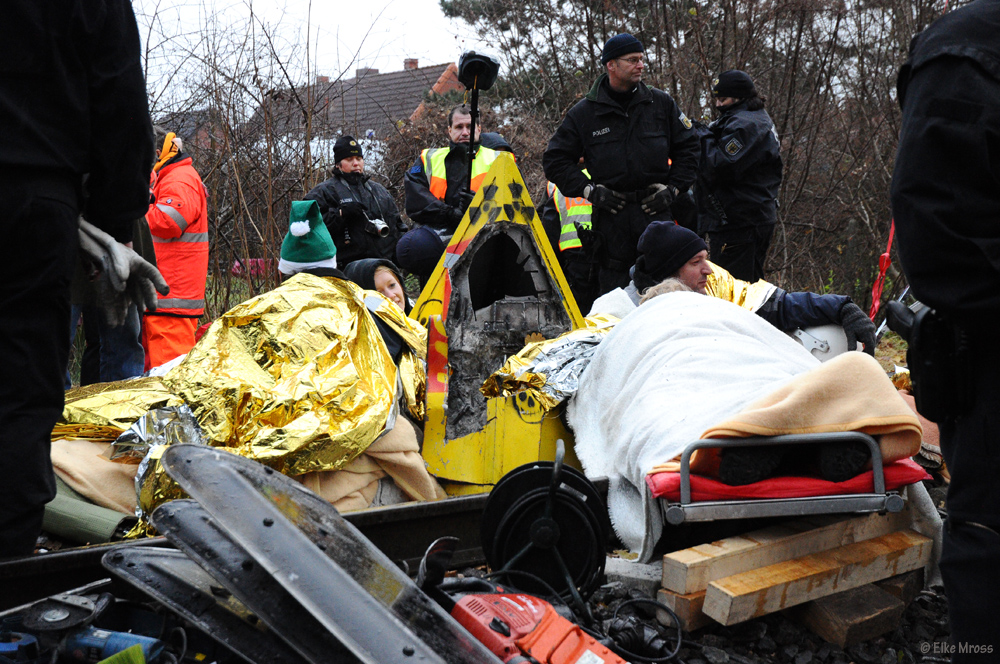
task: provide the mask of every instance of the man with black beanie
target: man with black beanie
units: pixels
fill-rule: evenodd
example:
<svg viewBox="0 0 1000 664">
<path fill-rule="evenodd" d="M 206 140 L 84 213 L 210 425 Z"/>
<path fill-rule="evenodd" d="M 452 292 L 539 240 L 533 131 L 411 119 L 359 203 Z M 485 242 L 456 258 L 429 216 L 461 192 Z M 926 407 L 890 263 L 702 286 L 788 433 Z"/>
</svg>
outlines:
<svg viewBox="0 0 1000 664">
<path fill-rule="evenodd" d="M 698 233 L 708 235 L 712 260 L 740 279 L 753 282 L 764 277 L 764 263 L 776 223 L 777 198 L 782 176 L 782 164 L 777 133 L 752 80 L 744 71 L 732 70 L 721 73 L 714 83 L 711 91 L 720 117 L 706 127 L 699 127 L 702 143 L 701 165 L 696 190 L 698 206 Z"/>
<path fill-rule="evenodd" d="M 313 188 L 303 199 L 317 201 L 325 224 L 336 246 L 338 264 L 343 267 L 355 260 L 370 258 L 394 259 L 398 240 L 407 230 L 392 196 L 383 185 L 371 180 L 371 176 L 364 172 L 364 157 L 361 145 L 351 136 L 345 135 L 338 138 L 334 146 L 334 168 L 330 178 Z"/>
<path fill-rule="evenodd" d="M 670 277 L 676 278 L 696 292 L 732 302 L 757 314 L 782 331 L 836 324 L 843 327 L 848 341 L 848 350 L 856 350 L 860 341 L 868 354 L 874 355 L 875 341 L 875 325 L 848 296 L 832 294 L 822 295 L 806 291 L 787 292 L 763 280 L 752 283 L 741 280 L 708 260 L 708 248 L 702 238 L 693 232 L 670 221 L 655 221 L 650 223 L 638 241 L 636 263 L 631 273 L 632 281 L 624 290 L 634 305 L 638 305 L 641 295 L 645 290 Z M 603 303 L 595 301 L 594 310 L 600 311 Z"/>
<path fill-rule="evenodd" d="M 600 59 L 605 68 L 585 97 L 569 111 L 549 143 L 543 158 L 544 175 L 567 197 L 585 197 L 593 206 L 592 228 L 597 245 L 595 249 L 600 294 L 629 284 L 629 269 L 635 261 L 637 240 L 652 220 L 670 214 L 671 205 L 680 192 L 686 191 L 696 179 L 699 143 L 692 124 L 667 93 L 647 86 L 641 80 L 646 63 L 643 44 L 631 34 L 624 33 L 608 38 Z M 590 180 L 582 173 L 579 164 L 581 156 L 587 165 Z"/>
</svg>

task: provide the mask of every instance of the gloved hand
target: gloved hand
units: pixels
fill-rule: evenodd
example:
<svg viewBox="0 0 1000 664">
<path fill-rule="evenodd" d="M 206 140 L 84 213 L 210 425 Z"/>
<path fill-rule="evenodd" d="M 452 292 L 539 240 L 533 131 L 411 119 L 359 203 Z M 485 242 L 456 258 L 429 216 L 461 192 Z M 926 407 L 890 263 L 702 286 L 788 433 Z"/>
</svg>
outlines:
<svg viewBox="0 0 1000 664">
<path fill-rule="evenodd" d="M 448 211 L 448 222 L 449 228 L 456 228 L 461 222 L 465 214 L 465 210 L 458 207 L 451 207 Z"/>
<path fill-rule="evenodd" d="M 876 329 L 874 324 L 868 316 L 855 304 L 849 301 L 841 307 L 839 324 L 843 327 L 847 337 L 849 351 L 857 350 L 857 345 L 860 341 L 864 346 L 863 351 L 874 357 L 876 343 L 875 334 Z"/>
<path fill-rule="evenodd" d="M 460 192 L 460 198 L 458 206 L 463 213 L 467 210 L 475 196 L 475 192 L 470 191 L 472 190 L 465 189 Z"/>
<path fill-rule="evenodd" d="M 349 222 L 353 224 L 359 223 L 363 223 L 368 219 L 363 205 L 354 201 L 341 204 L 339 208 L 341 217 L 345 222 Z"/>
<path fill-rule="evenodd" d="M 583 223 L 574 223 L 578 237 L 583 247 L 590 247 L 595 241 L 594 233 L 591 221 Z"/>
<path fill-rule="evenodd" d="M 641 200 L 641 209 L 648 215 L 653 216 L 658 215 L 669 210 L 676 196 L 676 188 L 659 183 L 655 183 L 645 188 L 649 195 Z"/>
<path fill-rule="evenodd" d="M 157 307 L 157 292 L 164 295 L 169 294 L 169 287 L 158 270 L 130 248 L 118 242 L 111 236 L 80 217 L 79 222 L 79 234 L 80 246 L 84 258 L 90 262 L 98 272 L 97 293 L 98 304 L 101 308 L 109 325 L 115 327 L 123 325 L 130 302 L 134 302 L 141 311 L 146 310 L 155 311 Z"/>
<path fill-rule="evenodd" d="M 615 214 L 622 210 L 625 206 L 626 200 L 621 194 L 601 184 L 587 186 L 584 191 L 584 196 L 592 205 Z"/>
</svg>

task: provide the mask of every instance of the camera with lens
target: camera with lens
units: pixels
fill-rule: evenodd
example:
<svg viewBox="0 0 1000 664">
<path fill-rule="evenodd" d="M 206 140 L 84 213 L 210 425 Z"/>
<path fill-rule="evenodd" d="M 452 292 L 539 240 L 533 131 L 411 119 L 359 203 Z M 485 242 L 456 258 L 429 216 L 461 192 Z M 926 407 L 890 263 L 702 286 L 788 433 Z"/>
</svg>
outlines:
<svg viewBox="0 0 1000 664">
<path fill-rule="evenodd" d="M 385 237 L 389 235 L 389 228 L 386 222 L 382 219 L 375 218 L 377 219 L 368 219 L 365 227 L 368 232 L 381 237 Z"/>
</svg>

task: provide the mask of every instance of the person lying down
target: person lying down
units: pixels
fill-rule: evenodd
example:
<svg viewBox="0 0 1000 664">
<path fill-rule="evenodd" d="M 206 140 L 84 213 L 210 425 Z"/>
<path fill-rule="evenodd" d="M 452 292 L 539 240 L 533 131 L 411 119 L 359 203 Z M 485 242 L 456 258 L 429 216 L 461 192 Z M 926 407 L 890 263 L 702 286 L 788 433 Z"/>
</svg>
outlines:
<svg viewBox="0 0 1000 664">
<path fill-rule="evenodd" d="M 674 283 L 653 289 L 643 304 L 623 318 L 600 345 L 580 379 L 579 389 L 566 411 L 576 437 L 576 451 L 589 477 L 609 477 L 609 509 L 615 529 L 626 545 L 648 558 L 663 529 L 658 510 L 652 508 L 645 480 L 647 474 L 678 456 L 688 444 L 702 438 L 852 430 L 860 430 L 879 438 L 884 463 L 904 458 L 918 452 L 921 433 L 919 422 L 873 358 L 861 352 L 848 352 L 823 365 L 799 344 L 762 318 L 732 303 L 700 295 Z"/>
</svg>

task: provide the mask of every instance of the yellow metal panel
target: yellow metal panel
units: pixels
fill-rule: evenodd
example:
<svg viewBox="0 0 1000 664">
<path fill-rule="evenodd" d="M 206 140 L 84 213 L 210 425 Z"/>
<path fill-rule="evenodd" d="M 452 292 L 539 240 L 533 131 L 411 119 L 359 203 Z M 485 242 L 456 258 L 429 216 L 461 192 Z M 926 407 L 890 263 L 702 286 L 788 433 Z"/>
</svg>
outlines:
<svg viewBox="0 0 1000 664">
<path fill-rule="evenodd" d="M 523 464 L 554 457 L 556 438 L 563 438 L 571 450 L 572 437 L 555 413 L 546 414 L 526 393 L 508 398 L 489 399 L 487 403 L 487 423 L 482 430 L 451 441 L 446 439 L 448 377 L 446 321 L 452 290 L 449 268 L 456 263 L 477 233 L 488 224 L 506 222 L 527 226 L 543 263 L 559 293 L 568 318 L 574 329 L 584 326 L 584 320 L 542 227 L 541 222 L 512 156 L 500 152 L 413 309 L 412 316 L 429 328 L 427 414 L 424 432 L 423 455 L 430 472 L 449 483 L 447 490 L 454 495 L 487 490 L 506 473 Z"/>
<path fill-rule="evenodd" d="M 446 250 L 413 307 L 411 315 L 425 325 L 431 315 L 446 317 L 451 288 L 447 278 L 447 267 L 462 254 L 472 239 L 484 225 L 502 221 L 529 226 L 536 246 L 551 277 L 557 286 L 574 329 L 583 326 L 583 319 L 554 252 L 547 239 L 540 219 L 512 155 L 501 151 L 486 175 L 482 186 L 477 193 L 448 244 Z"/>
</svg>

